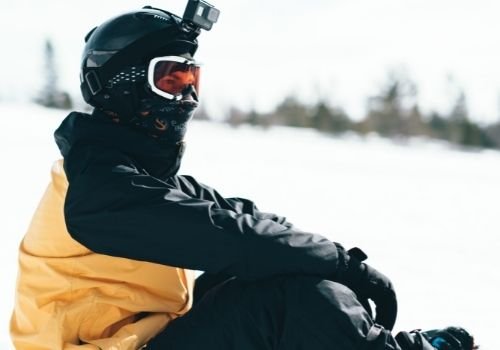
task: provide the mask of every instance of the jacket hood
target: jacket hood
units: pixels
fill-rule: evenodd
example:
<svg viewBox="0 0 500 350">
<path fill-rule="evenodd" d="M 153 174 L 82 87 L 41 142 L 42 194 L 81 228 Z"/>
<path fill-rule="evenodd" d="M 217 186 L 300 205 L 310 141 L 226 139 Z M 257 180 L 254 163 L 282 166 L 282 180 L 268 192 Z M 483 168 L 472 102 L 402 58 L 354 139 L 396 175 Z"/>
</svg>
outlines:
<svg viewBox="0 0 500 350">
<path fill-rule="evenodd" d="M 126 125 L 117 124 L 88 114 L 77 112 L 71 112 L 62 122 L 54 133 L 55 141 L 64 159 L 70 158 L 76 149 L 87 148 L 100 148 L 113 149 L 123 153 L 135 160 L 144 169 L 150 174 L 156 177 L 163 178 L 177 174 L 184 149 L 184 143 L 173 144 L 163 143 Z M 102 112 L 95 111 L 94 114 Z"/>
</svg>

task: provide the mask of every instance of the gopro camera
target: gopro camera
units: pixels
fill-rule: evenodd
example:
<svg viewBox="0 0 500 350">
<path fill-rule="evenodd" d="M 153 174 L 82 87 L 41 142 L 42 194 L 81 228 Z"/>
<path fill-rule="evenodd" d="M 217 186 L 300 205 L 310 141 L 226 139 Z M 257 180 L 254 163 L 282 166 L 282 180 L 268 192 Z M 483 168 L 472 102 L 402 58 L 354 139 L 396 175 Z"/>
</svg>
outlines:
<svg viewBox="0 0 500 350">
<path fill-rule="evenodd" d="M 187 5 L 183 16 L 183 20 L 193 24 L 198 27 L 199 27 L 208 31 L 212 28 L 213 24 L 217 22 L 220 12 L 220 11 L 210 4 L 205 1 L 201 0 L 189 0 Z"/>
</svg>

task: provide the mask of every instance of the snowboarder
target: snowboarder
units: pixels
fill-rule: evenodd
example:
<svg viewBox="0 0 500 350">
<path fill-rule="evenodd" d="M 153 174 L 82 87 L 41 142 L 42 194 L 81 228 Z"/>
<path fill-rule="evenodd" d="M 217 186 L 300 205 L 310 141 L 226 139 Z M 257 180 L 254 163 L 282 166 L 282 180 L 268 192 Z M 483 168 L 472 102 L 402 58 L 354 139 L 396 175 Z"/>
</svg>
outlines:
<svg viewBox="0 0 500 350">
<path fill-rule="evenodd" d="M 219 11 L 203 1 L 190 0 L 183 19 L 161 9 L 149 7 L 117 16 L 96 27 L 87 35 L 81 67 L 81 89 L 83 97 L 94 109 L 91 114 L 71 112 L 55 132 L 55 139 L 63 157 L 52 167 L 52 181 L 43 197 L 20 247 L 20 260 L 16 302 L 11 321 L 11 336 L 17 350 L 98 349 L 106 350 L 207 349 L 393 349 L 414 350 L 435 349 L 470 350 L 474 347 L 472 337 L 460 327 L 428 332 L 401 332 L 394 338 L 390 331 L 396 322 L 397 300 L 391 281 L 384 275 L 365 263 L 366 256 L 358 247 L 348 250 L 320 235 L 301 231 L 282 216 L 259 211 L 252 201 L 240 198 L 227 198 L 190 176 L 177 175 L 183 153 L 186 128 L 198 104 L 200 66 L 194 60 L 200 28 L 208 30 L 217 19 Z M 195 281 L 193 269 L 206 272 Z M 377 313 L 373 317 L 368 300 L 373 301 Z"/>
</svg>

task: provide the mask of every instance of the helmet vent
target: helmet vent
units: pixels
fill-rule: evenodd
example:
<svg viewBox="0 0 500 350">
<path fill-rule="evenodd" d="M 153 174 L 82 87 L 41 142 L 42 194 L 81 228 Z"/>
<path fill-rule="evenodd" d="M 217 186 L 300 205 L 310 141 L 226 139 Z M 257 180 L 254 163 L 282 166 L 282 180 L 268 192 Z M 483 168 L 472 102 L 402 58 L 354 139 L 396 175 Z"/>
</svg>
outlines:
<svg viewBox="0 0 500 350">
<path fill-rule="evenodd" d="M 113 86 L 121 83 L 125 83 L 145 81 L 146 72 L 145 68 L 133 66 L 134 67 L 129 67 L 125 70 L 116 74 L 114 77 L 109 80 L 106 86 L 109 87 L 113 87 Z"/>
</svg>

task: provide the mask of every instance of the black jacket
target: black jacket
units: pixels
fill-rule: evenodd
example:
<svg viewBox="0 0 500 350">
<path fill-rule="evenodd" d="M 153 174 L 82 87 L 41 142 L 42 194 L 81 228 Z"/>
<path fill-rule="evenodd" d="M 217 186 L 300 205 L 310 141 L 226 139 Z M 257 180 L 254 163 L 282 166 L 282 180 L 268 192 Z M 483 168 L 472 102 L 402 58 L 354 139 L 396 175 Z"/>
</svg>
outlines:
<svg viewBox="0 0 500 350">
<path fill-rule="evenodd" d="M 225 198 L 213 189 L 198 182 L 192 177 L 175 175 L 179 165 L 178 148 L 170 145 L 163 145 L 154 139 L 125 126 L 109 123 L 85 114 L 72 112 L 55 132 L 56 141 L 64 158 L 64 166 L 69 183 L 65 206 L 65 218 L 68 231 L 73 238 L 94 252 L 116 256 L 237 277 L 248 280 L 260 279 L 281 274 L 309 274 L 334 279 L 346 268 L 346 256 L 342 247 L 319 235 L 304 232 L 295 228 L 283 217 L 259 211 L 251 201 L 240 198 Z"/>
</svg>

